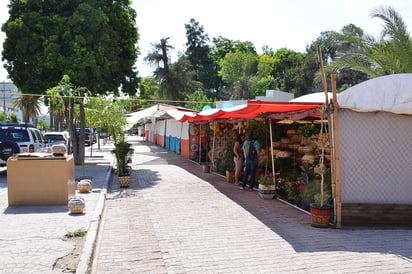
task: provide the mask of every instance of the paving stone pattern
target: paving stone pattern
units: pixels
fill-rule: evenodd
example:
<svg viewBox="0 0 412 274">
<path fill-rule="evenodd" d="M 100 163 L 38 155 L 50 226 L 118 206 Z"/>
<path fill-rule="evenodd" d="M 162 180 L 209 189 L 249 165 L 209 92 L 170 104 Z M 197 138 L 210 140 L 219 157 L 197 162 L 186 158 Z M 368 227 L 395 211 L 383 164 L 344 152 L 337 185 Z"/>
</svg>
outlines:
<svg viewBox="0 0 412 274">
<path fill-rule="evenodd" d="M 135 148 L 131 187 L 127 189 L 120 189 L 114 176 L 107 199 L 91 273 L 412 273 L 412 230 L 400 229 L 375 229 L 371 228 L 349 229 L 319 229 L 310 226 L 310 216 L 277 200 L 262 200 L 255 191 L 241 190 L 232 184 L 228 184 L 224 178 L 215 174 L 203 173 L 200 166 L 180 156 L 149 143 L 132 139 Z"/>
<path fill-rule="evenodd" d="M 52 270 L 53 266 L 57 259 L 70 253 L 74 246 L 70 243 L 64 240 L 65 234 L 81 228 L 87 230 L 99 197 L 101 188 L 107 188 L 103 185 L 109 166 L 87 165 L 89 166 L 76 166 L 76 178 L 90 177 L 94 183 L 93 186 L 96 192 L 78 194 L 86 199 L 86 206 L 84 214 L 71 215 L 68 210 L 67 205 L 21 206 L 8 206 L 7 191 L 0 193 L 0 204 L 1 208 L 0 221 L 0 273 L 57 273 Z"/>
</svg>

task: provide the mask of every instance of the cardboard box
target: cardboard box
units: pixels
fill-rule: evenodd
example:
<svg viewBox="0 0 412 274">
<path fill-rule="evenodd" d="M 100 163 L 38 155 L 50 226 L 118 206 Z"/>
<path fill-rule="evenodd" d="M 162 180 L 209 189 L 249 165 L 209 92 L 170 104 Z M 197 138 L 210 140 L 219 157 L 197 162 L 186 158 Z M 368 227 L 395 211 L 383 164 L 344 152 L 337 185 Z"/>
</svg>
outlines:
<svg viewBox="0 0 412 274">
<path fill-rule="evenodd" d="M 75 169 L 73 156 L 61 157 L 54 157 L 50 155 L 42 156 L 37 155 L 32 157 L 28 156 L 26 157 L 17 155 L 9 158 L 7 162 L 8 203 L 10 205 L 59 205 L 68 204 L 70 196 L 75 195 Z"/>
</svg>

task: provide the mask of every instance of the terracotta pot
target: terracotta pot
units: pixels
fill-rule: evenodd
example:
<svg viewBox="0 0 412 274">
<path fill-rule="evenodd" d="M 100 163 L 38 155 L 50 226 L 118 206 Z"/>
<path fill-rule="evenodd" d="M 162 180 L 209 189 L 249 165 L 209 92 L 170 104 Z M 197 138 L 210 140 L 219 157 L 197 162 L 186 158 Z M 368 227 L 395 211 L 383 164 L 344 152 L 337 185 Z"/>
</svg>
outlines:
<svg viewBox="0 0 412 274">
<path fill-rule="evenodd" d="M 226 178 L 228 183 L 234 183 L 235 181 L 235 172 L 231 171 L 226 171 Z"/>
<path fill-rule="evenodd" d="M 333 206 L 329 205 L 323 205 L 321 208 L 320 204 L 316 203 L 312 203 L 311 205 L 310 203 L 311 221 L 311 226 L 319 228 L 328 228 L 330 225 L 331 218 L 333 213 Z"/>
</svg>

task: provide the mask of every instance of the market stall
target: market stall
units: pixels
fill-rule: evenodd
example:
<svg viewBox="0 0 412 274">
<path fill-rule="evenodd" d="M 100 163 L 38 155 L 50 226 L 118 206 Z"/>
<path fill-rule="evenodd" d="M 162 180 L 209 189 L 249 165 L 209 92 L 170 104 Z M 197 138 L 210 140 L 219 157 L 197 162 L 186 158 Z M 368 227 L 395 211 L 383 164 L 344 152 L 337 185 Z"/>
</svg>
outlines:
<svg viewBox="0 0 412 274">
<path fill-rule="evenodd" d="M 189 136 L 188 134 L 189 122 L 180 122 L 181 117 L 186 116 L 190 117 L 195 115 L 196 111 L 180 107 L 163 104 L 158 104 L 143 110 L 125 115 L 128 122 L 128 127 L 130 128 L 135 124 L 139 123 L 144 125 L 144 132 L 145 140 L 156 144 L 169 150 L 181 154 L 184 158 L 189 158 Z"/>
<path fill-rule="evenodd" d="M 411 141 L 412 131 L 412 74 L 397 74 L 376 78 L 357 85 L 341 93 L 338 98 L 339 108 L 337 108 L 339 124 L 337 135 L 339 139 L 340 154 L 338 167 L 340 172 L 339 187 L 337 194 L 337 226 L 367 225 L 372 226 L 412 226 L 412 171 L 410 160 L 412 153 Z"/>
</svg>

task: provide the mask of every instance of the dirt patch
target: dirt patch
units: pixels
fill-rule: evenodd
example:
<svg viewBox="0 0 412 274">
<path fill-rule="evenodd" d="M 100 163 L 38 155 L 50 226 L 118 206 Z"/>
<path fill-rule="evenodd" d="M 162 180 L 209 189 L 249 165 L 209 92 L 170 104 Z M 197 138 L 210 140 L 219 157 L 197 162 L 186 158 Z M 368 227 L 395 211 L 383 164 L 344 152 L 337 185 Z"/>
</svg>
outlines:
<svg viewBox="0 0 412 274">
<path fill-rule="evenodd" d="M 73 244 L 74 246 L 73 250 L 67 255 L 61 258 L 59 258 L 53 266 L 53 271 L 55 272 L 66 273 L 75 273 L 81 256 L 84 244 L 86 237 L 84 236 L 82 237 L 65 237 L 65 241 L 67 241 Z"/>
</svg>

